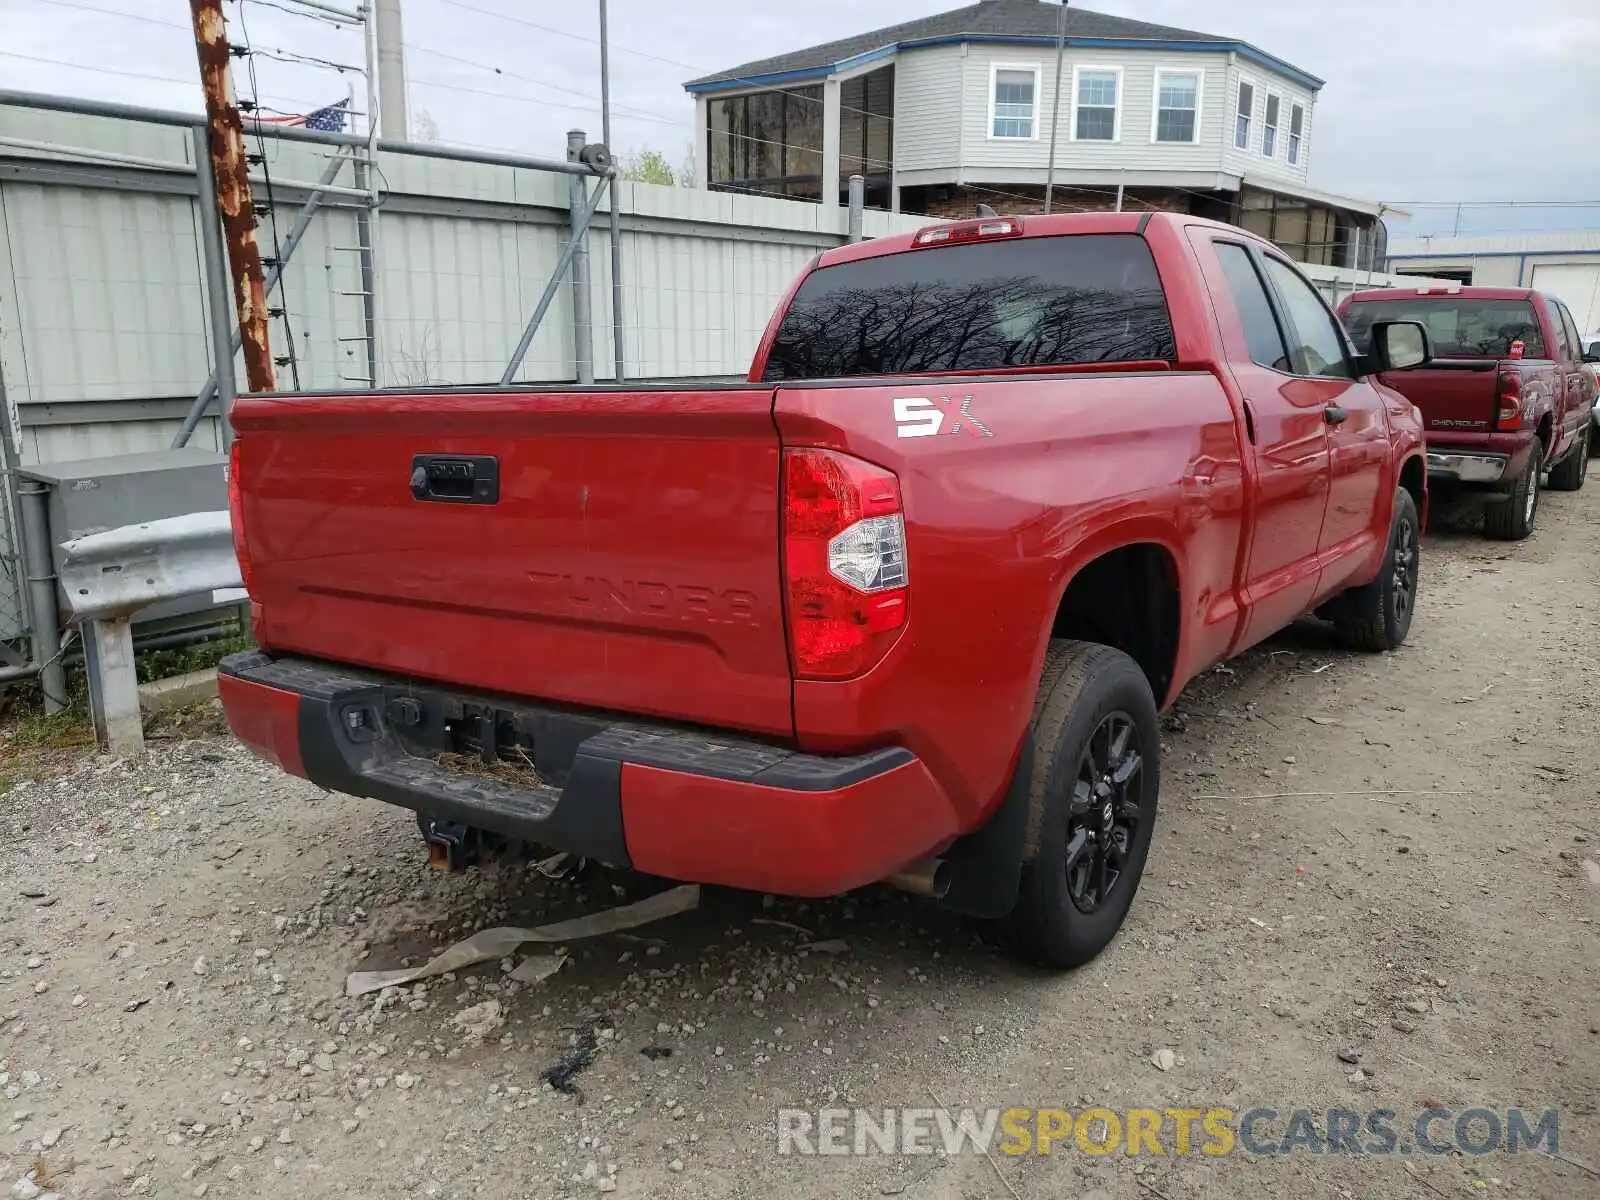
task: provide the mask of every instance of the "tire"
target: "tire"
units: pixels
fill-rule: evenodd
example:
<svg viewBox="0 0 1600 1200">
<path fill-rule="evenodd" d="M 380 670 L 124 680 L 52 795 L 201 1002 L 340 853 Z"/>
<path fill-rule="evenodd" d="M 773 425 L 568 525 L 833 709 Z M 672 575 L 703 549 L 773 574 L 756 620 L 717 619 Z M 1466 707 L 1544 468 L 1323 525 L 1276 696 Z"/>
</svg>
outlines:
<svg viewBox="0 0 1600 1200">
<path fill-rule="evenodd" d="M 1000 940 L 1017 956 L 1043 967 L 1066 970 L 1089 962 L 1114 939 L 1138 890 L 1153 834 L 1159 789 L 1159 745 L 1156 704 L 1146 676 L 1128 655 L 1100 644 L 1057 640 L 1048 649 L 1032 722 L 1035 749 L 1023 867 L 1016 906 L 995 928 Z M 1076 862 L 1069 870 L 1069 850 Z"/>
<path fill-rule="evenodd" d="M 1413 497 L 1403 488 L 1397 488 L 1387 552 L 1378 576 L 1369 584 L 1347 590 L 1337 598 L 1330 614 L 1340 640 L 1351 649 L 1375 653 L 1393 650 L 1404 642 L 1413 618 L 1419 581 L 1420 553 L 1420 521 Z"/>
<path fill-rule="evenodd" d="M 1569 453 L 1566 459 L 1551 471 L 1548 485 L 1551 490 L 1573 492 L 1580 490 L 1584 486 L 1591 449 L 1591 430 L 1586 426 L 1581 436 L 1581 443 L 1575 452 Z"/>
<path fill-rule="evenodd" d="M 1525 539 L 1531 533 L 1537 513 L 1543 463 L 1542 445 L 1535 441 L 1530 453 L 1529 461 L 1522 475 L 1516 481 L 1508 497 L 1502 502 L 1492 503 L 1485 511 L 1485 532 L 1488 537 L 1498 540 L 1512 541 Z"/>
</svg>

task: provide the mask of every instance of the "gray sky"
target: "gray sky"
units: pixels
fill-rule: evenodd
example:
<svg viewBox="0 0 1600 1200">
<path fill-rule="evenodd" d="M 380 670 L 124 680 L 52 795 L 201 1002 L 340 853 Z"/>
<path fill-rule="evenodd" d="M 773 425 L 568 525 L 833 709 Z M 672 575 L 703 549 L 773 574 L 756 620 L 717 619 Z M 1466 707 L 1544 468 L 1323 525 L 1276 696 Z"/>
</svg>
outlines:
<svg viewBox="0 0 1600 1200">
<path fill-rule="evenodd" d="M 1600 0 L 1293 0 L 1246 6 L 1234 0 L 1093 0 L 1098 11 L 1242 38 L 1327 80 L 1317 109 L 1310 182 L 1329 191 L 1383 201 L 1600 200 Z M 445 141 L 556 156 L 564 151 L 564 130 L 577 125 L 599 138 L 598 24 L 594 0 L 404 0 L 412 115 L 427 112 Z M 615 148 L 624 152 L 651 146 L 679 163 L 689 152 L 693 110 L 682 80 L 759 58 L 959 6 L 955 0 L 714 0 L 610 0 Z M 0 0 L 0 86 L 83 95 L 170 108 L 195 108 L 199 95 L 185 0 Z M 251 46 L 355 64 L 362 58 L 359 33 L 289 15 L 261 0 L 248 0 L 243 9 Z M 301 63 L 256 59 L 263 103 L 290 112 L 342 99 L 353 77 Z M 1578 209 L 1466 209 L 1463 230 L 1600 225 L 1600 205 Z M 1455 213 L 1420 209 L 1414 230 L 1449 228 Z"/>
</svg>

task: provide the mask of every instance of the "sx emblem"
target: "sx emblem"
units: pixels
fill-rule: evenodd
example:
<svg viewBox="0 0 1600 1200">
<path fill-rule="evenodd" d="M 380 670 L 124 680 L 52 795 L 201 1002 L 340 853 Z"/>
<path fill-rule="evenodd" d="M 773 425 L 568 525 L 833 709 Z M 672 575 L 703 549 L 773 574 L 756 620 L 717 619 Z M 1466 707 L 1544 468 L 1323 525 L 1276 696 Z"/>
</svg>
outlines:
<svg viewBox="0 0 1600 1200">
<path fill-rule="evenodd" d="M 936 399 L 927 397 L 896 397 L 893 402 L 898 438 L 937 436 L 943 427 L 948 409 L 955 401 L 954 397 L 942 396 Z M 947 434 L 953 436 L 960 435 L 964 428 L 969 428 L 975 437 L 994 437 L 993 433 L 972 411 L 973 398 L 969 395 L 960 399 L 958 412 Z"/>
</svg>

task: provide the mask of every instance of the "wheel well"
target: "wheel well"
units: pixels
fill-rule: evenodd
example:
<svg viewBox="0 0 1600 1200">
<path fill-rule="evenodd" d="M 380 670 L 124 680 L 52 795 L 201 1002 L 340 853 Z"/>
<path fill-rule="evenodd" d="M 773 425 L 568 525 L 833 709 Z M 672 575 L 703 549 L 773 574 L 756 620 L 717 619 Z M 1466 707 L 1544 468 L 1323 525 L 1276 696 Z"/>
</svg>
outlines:
<svg viewBox="0 0 1600 1200">
<path fill-rule="evenodd" d="M 1547 414 L 1540 420 L 1537 430 L 1537 436 L 1541 444 L 1542 453 L 1547 463 L 1552 446 L 1553 418 L 1551 414 Z"/>
<path fill-rule="evenodd" d="M 1400 486 L 1410 494 L 1416 506 L 1420 520 L 1425 516 L 1426 480 L 1424 463 L 1420 457 L 1411 457 L 1403 463 L 1400 475 Z"/>
<path fill-rule="evenodd" d="M 1088 563 L 1076 573 L 1061 600 L 1052 629 L 1051 638 L 1067 638 L 1110 645 L 1129 655 L 1144 671 L 1159 706 L 1165 701 L 1175 670 L 1180 624 L 1180 597 L 1176 565 L 1169 552 L 1158 544 L 1138 543 L 1115 549 Z"/>
</svg>

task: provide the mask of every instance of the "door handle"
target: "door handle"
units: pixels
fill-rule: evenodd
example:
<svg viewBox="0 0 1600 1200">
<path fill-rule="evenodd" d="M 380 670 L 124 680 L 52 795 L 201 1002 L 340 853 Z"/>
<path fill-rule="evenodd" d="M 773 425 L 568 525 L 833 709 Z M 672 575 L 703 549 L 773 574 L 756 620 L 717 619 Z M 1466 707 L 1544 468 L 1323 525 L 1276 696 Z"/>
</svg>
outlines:
<svg viewBox="0 0 1600 1200">
<path fill-rule="evenodd" d="M 1330 425 L 1341 425 L 1347 420 L 1349 415 L 1348 410 L 1340 406 L 1330 404 L 1324 410 L 1324 418 L 1326 423 Z"/>
</svg>

